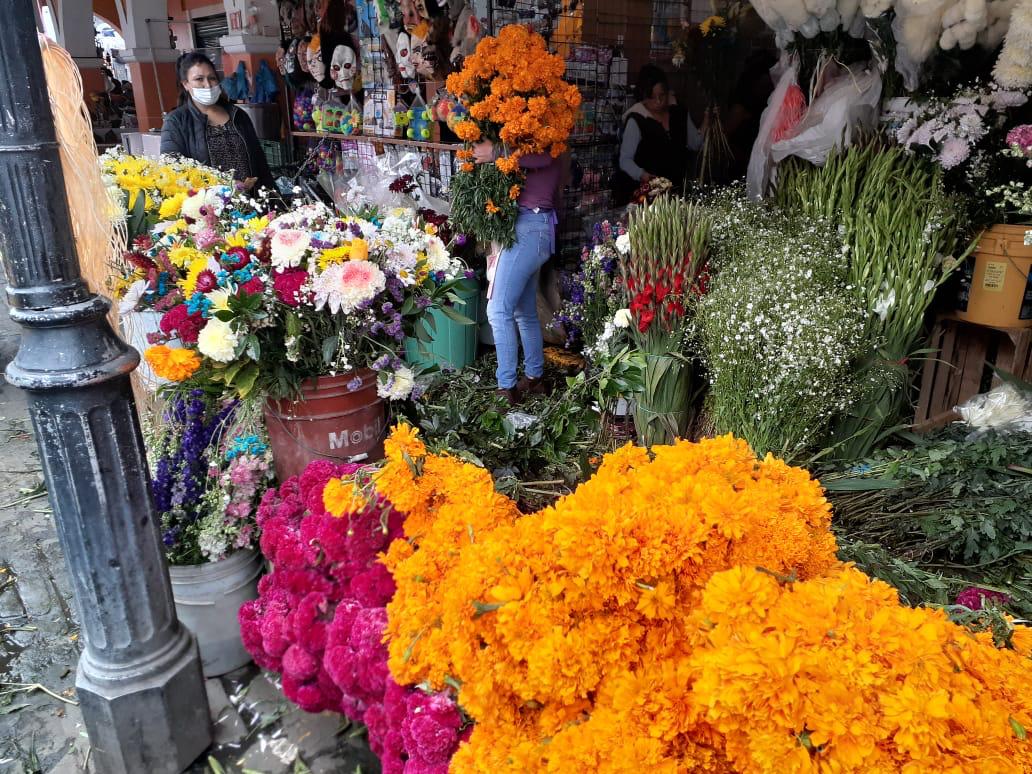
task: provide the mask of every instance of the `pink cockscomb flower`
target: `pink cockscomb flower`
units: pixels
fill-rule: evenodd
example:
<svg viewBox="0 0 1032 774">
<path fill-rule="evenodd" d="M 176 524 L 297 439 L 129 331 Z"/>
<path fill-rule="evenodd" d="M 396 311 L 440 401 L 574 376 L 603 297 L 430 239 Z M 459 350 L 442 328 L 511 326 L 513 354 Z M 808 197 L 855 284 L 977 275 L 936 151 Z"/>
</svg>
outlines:
<svg viewBox="0 0 1032 774">
<path fill-rule="evenodd" d="M 991 603 L 1001 605 L 1007 605 L 1011 600 L 1009 596 L 1001 592 L 994 591 L 973 587 L 969 587 L 960 592 L 957 596 L 955 604 L 963 606 L 975 611 L 981 610 L 986 603 Z"/>
<path fill-rule="evenodd" d="M 216 230 L 210 226 L 202 229 L 195 237 L 195 242 L 196 246 L 199 250 L 206 251 L 218 244 L 221 238 Z"/>
<path fill-rule="evenodd" d="M 333 264 L 314 279 L 313 286 L 315 306 L 318 311 L 327 306 L 334 314 L 341 312 L 348 313 L 355 311 L 362 303 L 369 302 L 386 289 L 386 277 L 378 266 L 368 261 L 349 261 L 342 264 Z"/>
</svg>

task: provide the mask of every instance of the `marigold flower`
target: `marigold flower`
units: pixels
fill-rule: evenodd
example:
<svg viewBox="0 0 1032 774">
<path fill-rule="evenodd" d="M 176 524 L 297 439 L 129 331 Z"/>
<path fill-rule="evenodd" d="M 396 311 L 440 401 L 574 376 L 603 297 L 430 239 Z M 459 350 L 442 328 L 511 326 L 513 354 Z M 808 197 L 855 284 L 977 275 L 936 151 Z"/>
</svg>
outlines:
<svg viewBox="0 0 1032 774">
<path fill-rule="evenodd" d="M 512 202 L 519 198 L 521 191 L 521 187 L 517 184 L 515 184 L 510 187 L 509 192 L 509 198 Z"/>
<path fill-rule="evenodd" d="M 165 345 L 156 345 L 148 348 L 145 353 L 145 359 L 156 375 L 169 381 L 180 382 L 192 376 L 200 366 L 200 359 L 194 350 L 179 348 L 171 348 Z"/>
<path fill-rule="evenodd" d="M 500 212 L 500 208 L 489 198 L 485 206 L 485 210 L 488 214 L 492 215 L 496 214 Z"/>
</svg>

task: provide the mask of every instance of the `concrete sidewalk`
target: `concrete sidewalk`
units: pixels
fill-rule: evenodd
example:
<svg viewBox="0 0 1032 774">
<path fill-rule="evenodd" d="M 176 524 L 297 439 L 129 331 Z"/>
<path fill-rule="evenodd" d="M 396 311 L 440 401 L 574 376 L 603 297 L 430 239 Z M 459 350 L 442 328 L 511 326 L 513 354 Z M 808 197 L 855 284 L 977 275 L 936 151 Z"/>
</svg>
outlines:
<svg viewBox="0 0 1032 774">
<path fill-rule="evenodd" d="M 79 655 L 79 632 L 68 578 L 46 495 L 39 459 L 23 395 L 0 376 L 0 691 L 0 772 L 71 774 L 96 771 L 74 693 L 75 666 Z M 226 773 L 249 771 L 263 774 L 379 772 L 379 764 L 367 748 L 363 728 L 349 726 L 341 714 L 308 715 L 285 700 L 271 677 L 250 668 L 226 678 L 208 681 L 207 687 L 217 742 L 208 753 Z M 10 319 L 5 298 L 0 298 L 0 374 L 17 351 L 18 329 Z M 191 772 L 213 771 L 205 756 L 192 767 Z"/>
</svg>

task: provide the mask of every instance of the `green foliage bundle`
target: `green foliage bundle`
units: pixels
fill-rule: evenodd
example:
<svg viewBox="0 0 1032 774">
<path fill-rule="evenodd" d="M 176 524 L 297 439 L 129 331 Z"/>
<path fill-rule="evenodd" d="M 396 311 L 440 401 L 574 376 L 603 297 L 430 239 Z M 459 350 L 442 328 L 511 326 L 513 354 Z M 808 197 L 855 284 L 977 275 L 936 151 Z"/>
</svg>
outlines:
<svg viewBox="0 0 1032 774">
<path fill-rule="evenodd" d="M 943 190 L 941 170 L 898 147 L 885 148 L 875 143 L 832 154 L 823 168 L 794 160 L 781 167 L 776 202 L 784 209 L 837 224 L 848 262 L 847 282 L 863 316 L 866 355 L 854 364 L 867 383 L 866 392 L 833 427 L 832 440 L 841 459 L 858 459 L 869 453 L 897 424 L 909 408 L 910 372 L 906 361 L 918 353 L 926 313 L 938 289 L 959 262 L 960 208 Z"/>
<path fill-rule="evenodd" d="M 912 436 L 912 446 L 894 446 L 874 453 L 861 464 L 820 476 L 833 506 L 837 528 L 852 542 L 880 545 L 894 557 L 909 562 L 926 572 L 944 572 L 985 588 L 1002 590 L 1032 612 L 1032 473 L 1032 434 L 1020 432 L 1002 434 L 990 433 L 967 439 L 968 428 L 951 428 L 929 437 Z"/>
</svg>

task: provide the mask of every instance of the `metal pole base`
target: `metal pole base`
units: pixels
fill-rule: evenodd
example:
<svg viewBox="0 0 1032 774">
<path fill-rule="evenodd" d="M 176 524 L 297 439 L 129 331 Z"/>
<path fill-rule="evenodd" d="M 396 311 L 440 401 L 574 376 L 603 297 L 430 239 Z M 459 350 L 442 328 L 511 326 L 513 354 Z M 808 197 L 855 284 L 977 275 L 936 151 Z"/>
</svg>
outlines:
<svg viewBox="0 0 1032 774">
<path fill-rule="evenodd" d="M 186 629 L 180 629 L 180 636 L 166 656 L 142 666 L 137 665 L 114 682 L 93 674 L 96 670 L 85 655 L 80 661 L 76 682 L 76 686 L 97 770 L 106 774 L 179 774 L 203 753 L 209 744 L 208 728 L 210 723 L 208 705 L 195 639 Z M 184 734 L 183 727 L 200 729 L 200 733 Z"/>
</svg>

